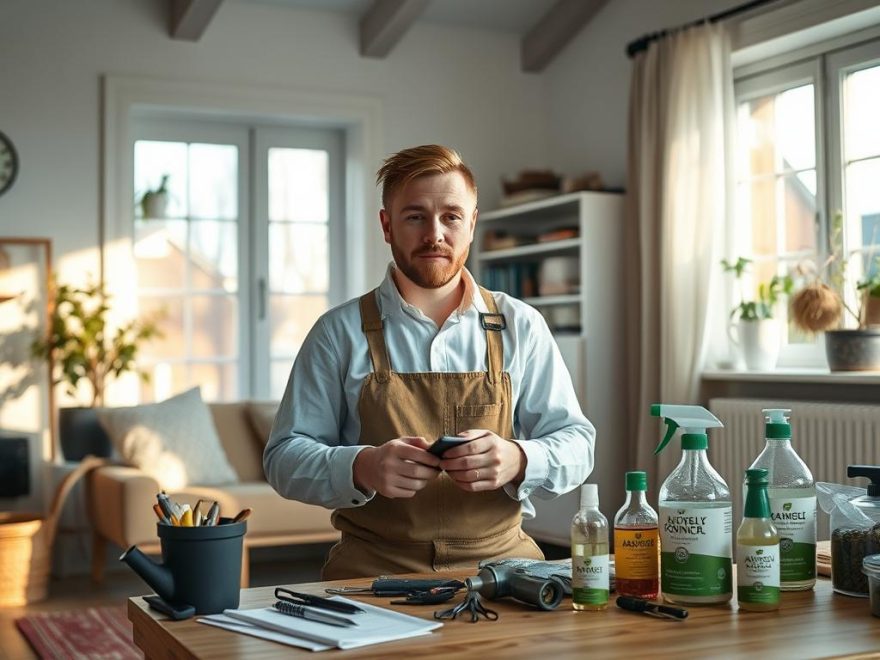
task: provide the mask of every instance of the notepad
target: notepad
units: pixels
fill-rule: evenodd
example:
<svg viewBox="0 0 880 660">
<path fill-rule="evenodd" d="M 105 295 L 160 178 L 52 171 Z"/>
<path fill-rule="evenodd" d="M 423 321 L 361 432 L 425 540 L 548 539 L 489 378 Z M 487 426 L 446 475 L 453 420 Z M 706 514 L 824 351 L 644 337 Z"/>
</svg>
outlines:
<svg viewBox="0 0 880 660">
<path fill-rule="evenodd" d="M 283 614 L 271 607 L 252 609 L 227 609 L 223 615 L 213 615 L 199 618 L 200 622 L 204 623 L 317 651 L 332 648 L 347 649 L 428 634 L 444 624 L 438 621 L 423 619 L 366 603 L 337 596 L 333 599 L 349 603 L 362 608 L 364 612 L 348 616 L 357 624 L 349 627 L 337 627 Z M 291 639 L 287 640 L 258 633 L 264 631 L 278 634 Z"/>
</svg>

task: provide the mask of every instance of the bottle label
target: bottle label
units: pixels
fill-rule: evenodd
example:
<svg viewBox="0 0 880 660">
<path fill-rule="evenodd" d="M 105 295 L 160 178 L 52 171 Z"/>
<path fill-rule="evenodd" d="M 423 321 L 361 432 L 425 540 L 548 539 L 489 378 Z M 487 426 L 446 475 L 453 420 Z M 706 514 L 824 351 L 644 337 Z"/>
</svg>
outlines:
<svg viewBox="0 0 880 660">
<path fill-rule="evenodd" d="M 584 605 L 600 605 L 608 603 L 609 593 L 609 554 L 573 558 L 572 567 L 572 594 L 573 602 Z"/>
<path fill-rule="evenodd" d="M 778 604 L 780 595 L 780 550 L 779 545 L 763 545 L 759 546 L 742 544 L 737 545 L 737 598 L 741 602 L 768 604 Z"/>
<path fill-rule="evenodd" d="M 772 521 L 778 532 L 780 540 L 780 573 L 782 582 L 797 582 L 815 579 L 816 575 L 816 497 L 791 498 L 770 496 L 770 504 Z"/>
<path fill-rule="evenodd" d="M 655 528 L 643 529 L 631 529 L 618 527 L 614 529 L 615 560 L 615 574 L 617 578 L 628 579 L 656 579 L 658 574 L 659 529 Z"/>
<path fill-rule="evenodd" d="M 661 583 L 663 593 L 684 596 L 714 596 L 732 593 L 732 507 L 728 506 L 716 508 L 678 507 L 660 505 Z"/>
</svg>

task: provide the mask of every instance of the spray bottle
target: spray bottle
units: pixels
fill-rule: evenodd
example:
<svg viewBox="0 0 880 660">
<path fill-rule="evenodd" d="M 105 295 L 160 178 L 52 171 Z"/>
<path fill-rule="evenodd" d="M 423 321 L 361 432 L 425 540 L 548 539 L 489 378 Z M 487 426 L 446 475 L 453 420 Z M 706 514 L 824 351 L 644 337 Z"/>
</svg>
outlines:
<svg viewBox="0 0 880 660">
<path fill-rule="evenodd" d="M 816 493 L 815 484 L 810 470 L 791 446 L 791 427 L 788 421 L 789 409 L 764 409 L 766 446 L 751 466 L 752 469 L 763 468 L 767 470 L 769 478 L 768 492 L 772 520 L 778 530 L 780 538 L 780 554 L 781 591 L 812 590 L 816 580 Z"/>
<path fill-rule="evenodd" d="M 661 485 L 659 500 L 659 519 L 661 550 L 661 594 L 666 601 L 693 605 L 726 603 L 732 596 L 732 507 L 729 489 L 724 481 L 709 463 L 706 453 L 708 442 L 706 429 L 724 426 L 711 412 L 700 406 L 653 404 L 650 414 L 666 419 L 667 433 L 654 452 L 658 453 L 664 449 L 678 429 L 682 429 L 682 460 Z"/>
</svg>

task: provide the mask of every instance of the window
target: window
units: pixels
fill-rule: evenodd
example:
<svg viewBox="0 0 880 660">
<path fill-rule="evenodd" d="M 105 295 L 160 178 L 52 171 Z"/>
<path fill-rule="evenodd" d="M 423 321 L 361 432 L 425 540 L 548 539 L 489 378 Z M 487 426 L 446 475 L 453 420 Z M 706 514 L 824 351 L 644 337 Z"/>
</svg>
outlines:
<svg viewBox="0 0 880 660">
<path fill-rule="evenodd" d="M 737 142 L 736 163 L 736 211 L 732 255 L 750 257 L 754 262 L 744 284 L 747 295 L 773 276 L 793 273 L 799 264 L 822 265 L 829 255 L 831 239 L 840 238 L 847 261 L 845 290 L 850 304 L 857 306 L 855 283 L 878 264 L 870 258 L 880 244 L 880 51 L 880 42 L 874 41 L 736 80 Z M 789 325 L 779 364 L 783 366 L 817 366 L 824 363 L 816 338 L 805 336 Z M 844 218 L 839 233 L 834 226 L 838 213 Z M 785 319 L 784 304 L 778 312 Z"/>
<path fill-rule="evenodd" d="M 163 117 L 139 119 L 133 147 L 136 201 L 167 177 L 167 206 L 158 218 L 138 204 L 135 212 L 134 245 L 139 307 L 144 314 L 162 310 L 162 338 L 145 346 L 142 360 L 152 377 L 142 388 L 143 400 L 159 400 L 198 384 L 206 400 L 234 400 L 242 397 L 281 398 L 292 362 L 307 332 L 322 312 L 344 298 L 344 246 L 341 239 L 342 175 L 342 138 L 335 130 L 268 127 Z"/>
</svg>

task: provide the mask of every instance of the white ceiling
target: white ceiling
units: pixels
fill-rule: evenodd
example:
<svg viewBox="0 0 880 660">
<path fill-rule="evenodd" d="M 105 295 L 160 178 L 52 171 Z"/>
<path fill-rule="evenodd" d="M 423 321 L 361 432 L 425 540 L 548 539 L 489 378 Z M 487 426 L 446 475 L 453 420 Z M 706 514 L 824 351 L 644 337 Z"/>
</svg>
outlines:
<svg viewBox="0 0 880 660">
<path fill-rule="evenodd" d="M 479 28 L 513 33 L 524 35 L 556 4 L 556 0 L 432 0 L 426 10 L 419 17 L 417 22 L 425 22 Z M 372 0 L 236 0 L 253 4 L 269 4 L 277 6 L 351 14 L 356 19 L 365 14 L 372 5 Z"/>
</svg>

